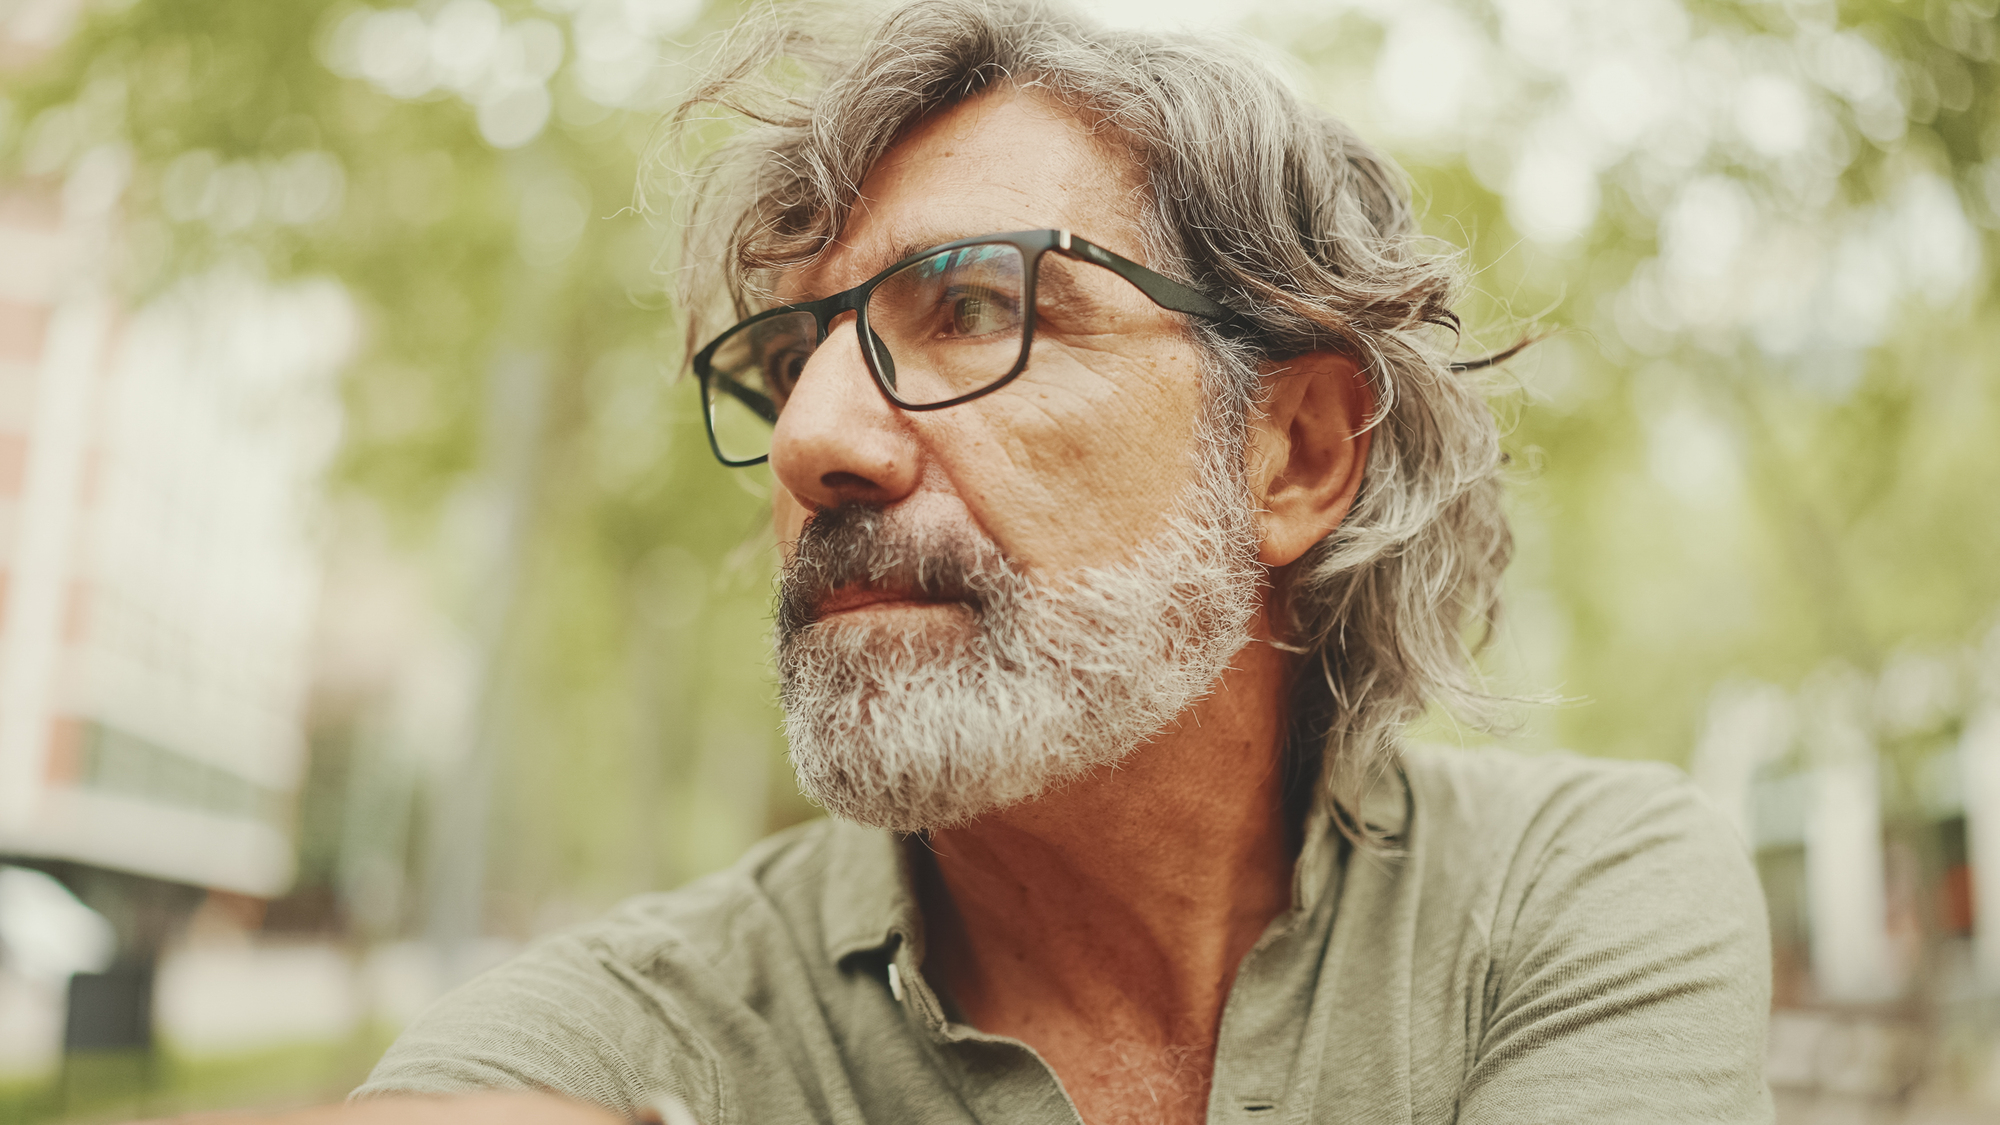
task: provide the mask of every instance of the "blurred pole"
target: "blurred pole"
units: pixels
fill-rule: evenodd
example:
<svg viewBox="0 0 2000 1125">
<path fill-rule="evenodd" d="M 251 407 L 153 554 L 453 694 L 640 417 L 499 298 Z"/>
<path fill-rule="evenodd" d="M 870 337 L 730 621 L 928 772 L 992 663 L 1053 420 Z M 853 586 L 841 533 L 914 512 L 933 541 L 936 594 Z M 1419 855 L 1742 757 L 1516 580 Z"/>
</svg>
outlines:
<svg viewBox="0 0 2000 1125">
<path fill-rule="evenodd" d="M 630 766 L 634 843 L 630 850 L 629 891 L 636 893 L 661 889 L 661 839 L 664 820 L 665 765 L 670 753 L 670 714 L 690 714 L 690 710 L 670 711 L 661 704 L 662 695 L 678 695 L 677 689 L 687 681 L 676 650 L 663 643 L 661 626 L 651 598 L 634 597 L 636 613 L 629 624 L 628 661 L 633 717 Z"/>
<path fill-rule="evenodd" d="M 455 985 L 473 970 L 474 947 L 484 934 L 485 867 L 507 642 L 532 515 L 544 394 L 543 362 L 537 357 L 515 354 L 497 360 L 489 381 L 483 469 L 468 498 L 475 535 L 471 546 L 478 579 L 473 614 L 476 684 L 471 720 L 463 733 L 466 743 L 453 766 L 440 772 L 441 783 L 433 795 L 425 889 L 427 900 L 426 936 L 437 953 L 445 987 Z"/>
<path fill-rule="evenodd" d="M 1966 824 L 1973 882 L 1975 966 L 1981 989 L 1988 994 L 2000 994 L 2000 704 L 1989 704 L 1971 719 L 1962 736 L 1959 757 L 1965 796 Z"/>
<path fill-rule="evenodd" d="M 1712 691 L 1705 730 L 1695 749 L 1689 770 L 1694 780 L 1732 823 L 1747 850 L 1755 851 L 1757 838 L 1752 807 L 1752 789 L 1759 767 L 1782 756 L 1793 739 L 1793 720 L 1790 700 L 1780 688 L 1766 684 L 1727 683 Z"/>
<path fill-rule="evenodd" d="M 424 744 L 404 735 L 378 714 L 368 718 L 354 742 L 352 766 L 345 789 L 336 881 L 354 930 L 367 941 L 387 941 L 402 935 L 413 807 L 422 785 L 422 776 L 412 756 Z M 463 737 L 433 730 L 416 732 L 419 737 Z"/>
<path fill-rule="evenodd" d="M 1879 799 L 1878 765 L 1872 751 L 1865 758 L 1820 766 L 1813 772 L 1806 828 L 1806 868 L 1813 973 L 1822 998 L 1834 1002 L 1873 1002 L 1893 997 L 1895 985 L 1886 927 L 1886 896 Z"/>
</svg>

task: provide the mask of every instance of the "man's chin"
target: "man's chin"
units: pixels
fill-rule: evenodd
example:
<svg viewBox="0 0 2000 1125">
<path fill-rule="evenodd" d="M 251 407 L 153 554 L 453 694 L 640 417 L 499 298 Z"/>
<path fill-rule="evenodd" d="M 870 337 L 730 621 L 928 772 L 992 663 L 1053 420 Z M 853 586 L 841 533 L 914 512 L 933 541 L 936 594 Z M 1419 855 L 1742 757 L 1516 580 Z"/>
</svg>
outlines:
<svg viewBox="0 0 2000 1125">
<path fill-rule="evenodd" d="M 989 744 L 969 753 L 943 752 L 921 760 L 882 746 L 813 747 L 795 742 L 792 759 L 804 793 L 834 816 L 860 824 L 908 834 L 957 828 L 1028 802 L 1072 782 L 1091 767 L 1075 760 L 1039 760 L 1030 748 L 1016 744 Z M 895 769 L 890 763 L 912 768 Z"/>
</svg>

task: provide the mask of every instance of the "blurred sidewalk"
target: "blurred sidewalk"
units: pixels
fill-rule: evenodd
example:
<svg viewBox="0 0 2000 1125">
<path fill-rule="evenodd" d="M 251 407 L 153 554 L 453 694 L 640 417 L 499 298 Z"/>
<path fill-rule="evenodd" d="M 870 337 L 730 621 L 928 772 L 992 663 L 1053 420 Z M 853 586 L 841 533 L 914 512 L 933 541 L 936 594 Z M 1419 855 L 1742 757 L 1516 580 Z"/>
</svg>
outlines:
<svg viewBox="0 0 2000 1125">
<path fill-rule="evenodd" d="M 180 946 L 162 959 L 155 1000 L 155 1014 L 161 1042 L 174 1057 L 185 1060 L 225 1059 L 291 1047 L 348 1042 L 368 1034 L 386 1035 L 407 1024 L 443 991 L 445 980 L 504 959 L 518 947 L 506 942 L 489 942 L 476 952 L 480 964 L 463 966 L 448 974 L 429 947 L 415 942 L 383 944 L 358 954 L 341 943 L 325 940 L 271 939 L 244 934 Z M 60 987 L 0 967 L 0 1083 L 30 1082 L 53 1075 L 60 1063 L 63 993 Z"/>
<path fill-rule="evenodd" d="M 1767 1071 L 1781 1125 L 1967 1125 L 2000 1122 L 2000 1046 L 1968 1040 L 1940 1042 L 1913 1018 L 1847 1012 L 1780 1009 L 1772 1014 Z"/>
</svg>

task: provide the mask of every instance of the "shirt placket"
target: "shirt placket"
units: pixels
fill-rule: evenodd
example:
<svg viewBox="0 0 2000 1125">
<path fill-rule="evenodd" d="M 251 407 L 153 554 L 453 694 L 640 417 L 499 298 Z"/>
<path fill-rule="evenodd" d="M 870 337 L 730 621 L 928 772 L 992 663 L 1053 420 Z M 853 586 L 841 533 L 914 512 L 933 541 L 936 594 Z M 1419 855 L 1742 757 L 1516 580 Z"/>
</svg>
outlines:
<svg viewBox="0 0 2000 1125">
<path fill-rule="evenodd" d="M 1317 1082 L 1317 1063 L 1323 1056 L 1331 1006 L 1321 994 L 1328 982 L 1321 980 L 1341 883 L 1340 846 L 1323 815 L 1313 818 L 1295 875 L 1293 907 L 1274 921 L 1241 963 L 1226 1002 L 1218 1034 L 1207 1121 L 1212 1125 L 1238 1125 L 1304 1120 Z"/>
<path fill-rule="evenodd" d="M 1081 1118 L 1053 1071 L 1030 1046 L 1013 1038 L 988 1034 L 951 1020 L 942 1002 L 921 971 L 921 951 L 911 941 L 898 941 L 887 966 L 885 983 L 935 1050 L 939 1063 L 961 1099 L 977 1120 L 995 1125 L 1007 1122 L 1067 1125 L 1081 1125 Z"/>
</svg>

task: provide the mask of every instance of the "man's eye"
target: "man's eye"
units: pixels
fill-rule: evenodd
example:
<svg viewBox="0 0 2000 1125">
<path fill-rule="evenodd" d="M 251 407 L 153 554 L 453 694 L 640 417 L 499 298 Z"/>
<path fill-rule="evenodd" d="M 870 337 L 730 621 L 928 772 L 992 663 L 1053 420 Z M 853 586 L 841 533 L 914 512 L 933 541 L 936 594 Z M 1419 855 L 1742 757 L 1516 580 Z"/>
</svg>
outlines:
<svg viewBox="0 0 2000 1125">
<path fill-rule="evenodd" d="M 780 398 L 789 396 L 802 374 L 803 368 L 809 356 L 803 349 L 788 348 L 772 352 L 766 356 L 764 366 L 768 385 Z"/>
<path fill-rule="evenodd" d="M 1017 319 L 1013 305 L 991 290 L 962 290 L 947 295 L 941 334 L 954 337 L 974 337 L 1012 329 Z"/>
</svg>

